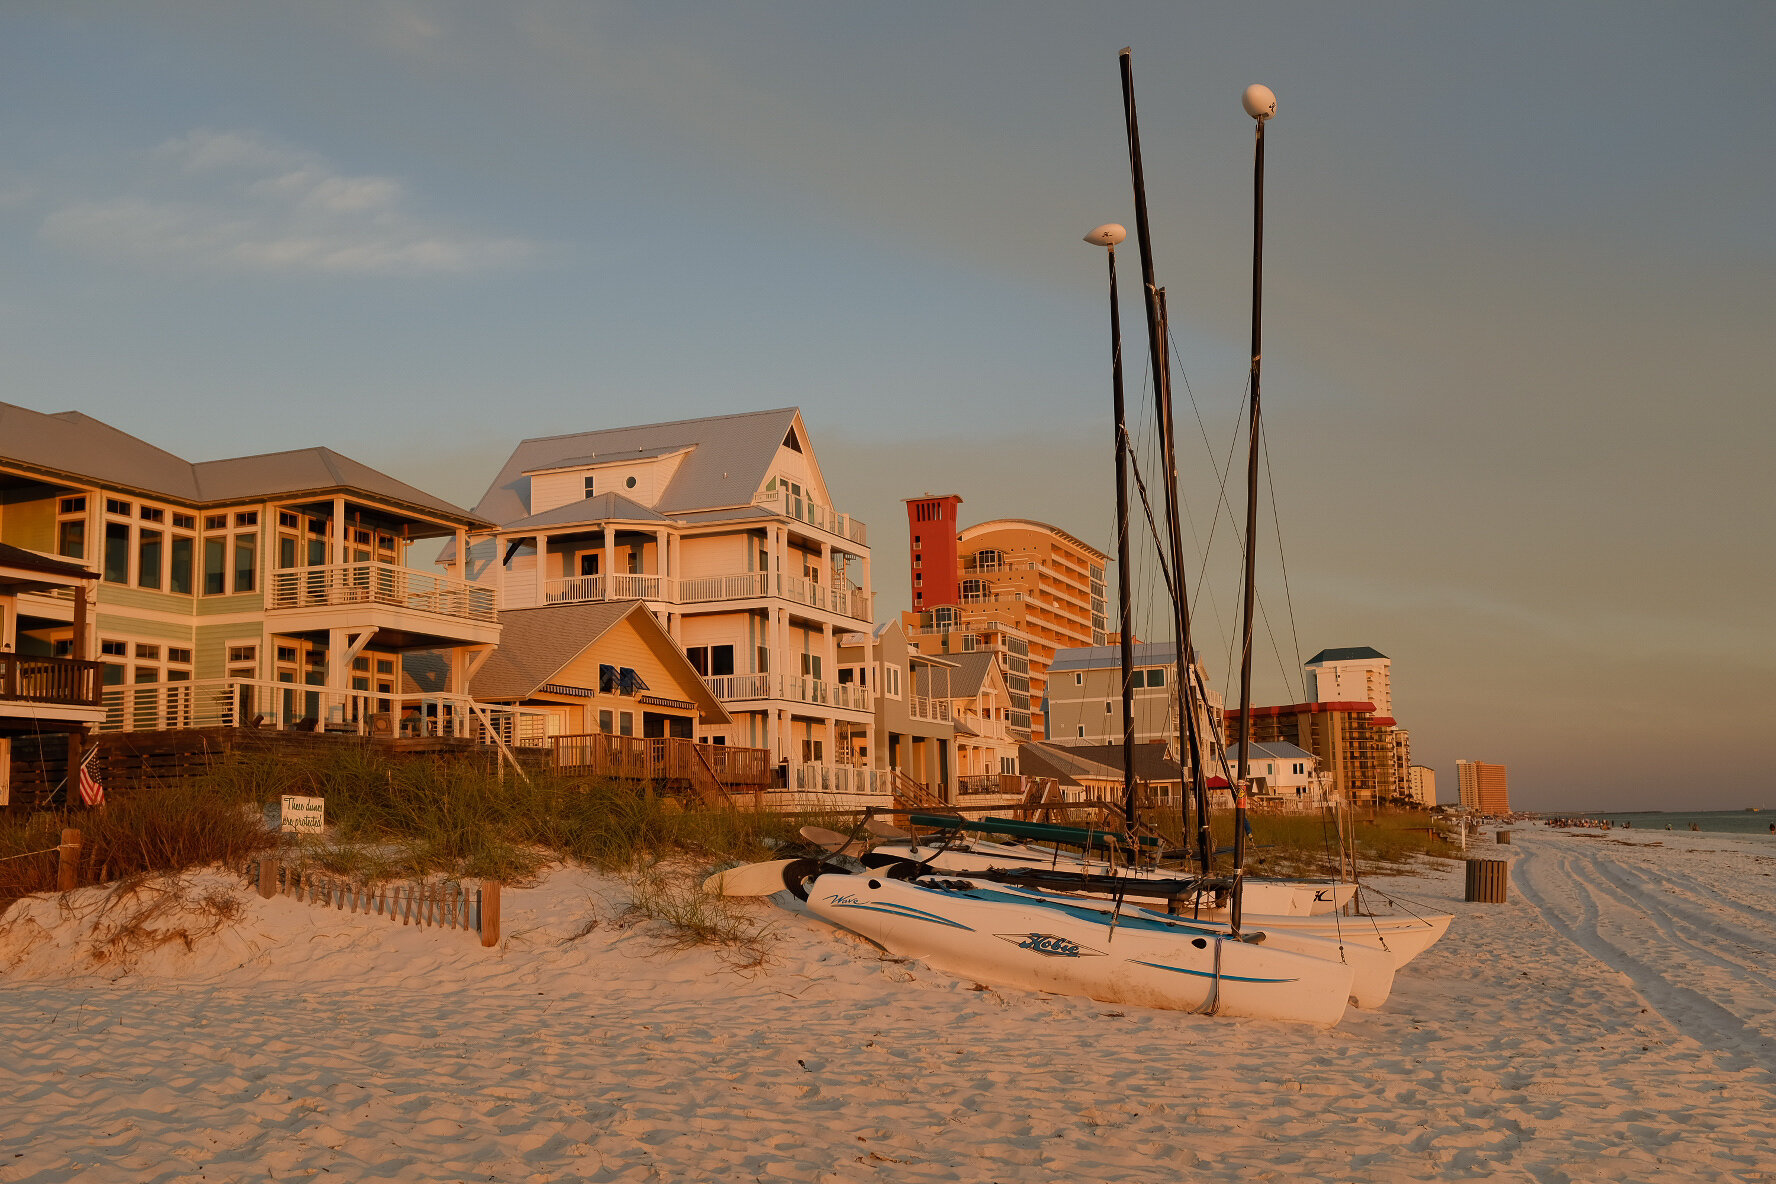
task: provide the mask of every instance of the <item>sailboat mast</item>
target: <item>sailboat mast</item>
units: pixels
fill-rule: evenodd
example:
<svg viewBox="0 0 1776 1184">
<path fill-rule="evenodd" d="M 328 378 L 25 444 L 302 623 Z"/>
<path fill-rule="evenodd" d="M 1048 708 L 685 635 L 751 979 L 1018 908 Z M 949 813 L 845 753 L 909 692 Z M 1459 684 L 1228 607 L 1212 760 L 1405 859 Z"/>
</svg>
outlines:
<svg viewBox="0 0 1776 1184">
<path fill-rule="evenodd" d="M 1264 204 L 1264 137 L 1266 122 L 1275 113 L 1275 96 L 1263 86 L 1248 87 L 1242 102 L 1256 123 L 1254 166 L 1254 226 L 1252 284 L 1249 430 L 1239 713 L 1238 732 L 1240 748 L 1235 790 L 1234 886 L 1230 906 L 1230 925 L 1237 935 L 1241 919 L 1251 744 L 1251 681 L 1254 623 L 1258 485 L 1261 415 L 1262 283 Z"/>
<path fill-rule="evenodd" d="M 1125 824 L 1132 834 L 1137 818 L 1137 797 L 1134 767 L 1135 723 L 1133 716 L 1132 594 L 1131 590 L 1126 470 L 1127 466 L 1128 435 L 1126 428 L 1119 311 L 1114 246 L 1108 252 L 1111 322 L 1113 341 L 1113 395 L 1116 441 L 1115 457 L 1119 631 Z"/>
<path fill-rule="evenodd" d="M 1180 704 L 1180 742 L 1191 768 L 1192 792 L 1198 826 L 1197 843 L 1199 864 L 1206 875 L 1213 857 L 1207 811 L 1207 787 L 1196 729 L 1195 714 L 1190 703 L 1188 674 L 1194 653 L 1190 640 L 1188 597 L 1183 565 L 1168 366 L 1164 346 L 1163 294 L 1154 281 L 1151 241 L 1132 74 L 1131 49 L 1125 48 L 1119 55 L 1147 321 L 1149 349 L 1162 442 L 1167 524 L 1176 592 L 1174 607 L 1178 662 L 1175 670 Z"/>
</svg>

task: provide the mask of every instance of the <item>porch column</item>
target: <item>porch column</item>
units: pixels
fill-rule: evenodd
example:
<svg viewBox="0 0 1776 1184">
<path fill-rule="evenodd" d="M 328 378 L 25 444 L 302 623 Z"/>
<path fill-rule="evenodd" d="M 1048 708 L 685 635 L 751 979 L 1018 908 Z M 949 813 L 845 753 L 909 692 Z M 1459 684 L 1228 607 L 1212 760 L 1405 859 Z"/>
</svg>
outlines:
<svg viewBox="0 0 1776 1184">
<path fill-rule="evenodd" d="M 338 628 L 329 628 L 328 635 L 326 692 L 337 692 L 349 687 L 348 665 L 346 657 L 347 643 L 345 630 Z M 330 718 L 331 705 L 325 701 L 330 695 L 324 696 L 321 714 L 322 730 L 325 730 L 325 724 Z M 341 700 L 341 717 L 345 716 Z"/>
<path fill-rule="evenodd" d="M 533 539 L 535 554 L 533 575 L 534 589 L 530 605 L 537 606 L 549 603 L 547 558 L 550 536 L 545 533 L 538 533 Z M 574 572 L 568 572 L 570 578 L 578 574 Z"/>
<path fill-rule="evenodd" d="M 664 577 L 671 575 L 669 568 L 668 541 L 669 535 L 663 530 L 655 530 L 653 534 L 656 546 L 655 566 L 657 575 Z M 661 593 L 664 599 L 664 586 Z"/>
<path fill-rule="evenodd" d="M 781 617 L 782 611 L 775 607 L 767 608 L 769 623 L 767 633 L 768 665 L 771 671 L 767 686 L 784 687 L 784 681 L 788 676 L 788 671 L 784 669 L 786 662 L 786 638 Z M 777 697 L 768 690 L 771 698 Z"/>
<path fill-rule="evenodd" d="M 601 563 L 601 574 L 603 578 L 604 600 L 613 599 L 614 582 L 613 577 L 615 573 L 614 561 L 615 549 L 614 541 L 615 533 L 612 525 L 606 522 L 603 526 L 603 557 Z"/>
<path fill-rule="evenodd" d="M 470 578 L 470 571 L 468 549 L 468 534 L 466 528 L 458 527 L 454 534 L 455 547 L 458 558 L 457 576 L 465 581 Z M 496 548 L 496 562 L 498 557 Z"/>
<path fill-rule="evenodd" d="M 348 560 L 349 532 L 345 517 L 346 502 L 343 496 L 333 498 L 333 527 L 331 545 L 332 556 L 328 562 L 336 565 L 345 564 Z"/>
<path fill-rule="evenodd" d="M 497 532 L 492 536 L 494 569 L 493 576 L 496 610 L 503 610 L 508 607 L 506 587 L 506 565 L 504 561 L 504 553 L 506 541 L 503 535 Z M 462 557 L 461 573 L 464 579 L 468 578 L 469 571 L 466 552 L 459 551 Z"/>
<path fill-rule="evenodd" d="M 824 541 L 820 545 L 820 568 L 816 582 L 829 587 L 836 586 L 831 575 L 832 546 Z M 825 607 L 832 610 L 836 610 L 836 605 L 828 603 Z"/>
<path fill-rule="evenodd" d="M 787 571 L 787 528 L 782 526 L 772 527 L 770 548 L 772 566 L 776 579 L 771 589 L 777 594 L 781 595 L 784 588 L 783 581 Z"/>
<path fill-rule="evenodd" d="M 72 624 L 73 632 L 71 651 L 72 657 L 77 660 L 85 660 L 91 656 L 88 637 L 89 623 L 88 597 L 92 591 L 91 586 L 84 581 L 74 586 L 74 603 Z M 11 621 L 16 627 L 16 620 Z"/>
</svg>

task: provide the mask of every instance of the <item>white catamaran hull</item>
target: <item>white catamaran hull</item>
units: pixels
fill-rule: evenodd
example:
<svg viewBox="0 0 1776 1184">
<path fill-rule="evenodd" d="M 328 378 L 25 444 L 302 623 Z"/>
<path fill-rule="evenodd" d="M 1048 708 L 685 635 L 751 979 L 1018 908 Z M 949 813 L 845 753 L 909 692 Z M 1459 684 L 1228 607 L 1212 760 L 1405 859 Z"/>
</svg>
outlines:
<svg viewBox="0 0 1776 1184">
<path fill-rule="evenodd" d="M 1386 950 L 1360 942 L 1340 940 L 1334 935 L 1275 927 L 1273 919 L 1266 919 L 1266 924 L 1257 927 L 1263 934 L 1265 947 L 1347 964 L 1352 971 L 1351 1001 L 1361 1008 L 1371 1009 L 1381 1007 L 1390 995 L 1397 967 L 1393 956 Z M 1181 918 L 1124 904 L 1123 917 L 1136 915 L 1176 924 L 1181 922 L 1191 929 L 1230 938 L 1231 927 L 1222 922 Z M 1008 893 L 1040 899 L 1057 899 L 1108 914 L 1115 911 L 1114 903 L 1018 887 L 995 885 Z M 1242 924 L 1243 931 L 1252 932 L 1256 918 Z"/>
<path fill-rule="evenodd" d="M 817 916 L 861 934 L 894 953 L 919 958 L 936 969 L 984 983 L 1150 1007 L 1332 1025 L 1342 1017 L 1355 975 L 1350 965 L 1222 936 L 1156 916 L 1124 916 L 1112 927 L 1109 914 L 1063 898 L 1035 899 L 1000 890 L 998 886 L 954 879 L 943 886 L 926 886 L 881 876 L 825 874 L 808 886 L 808 906 Z"/>
</svg>

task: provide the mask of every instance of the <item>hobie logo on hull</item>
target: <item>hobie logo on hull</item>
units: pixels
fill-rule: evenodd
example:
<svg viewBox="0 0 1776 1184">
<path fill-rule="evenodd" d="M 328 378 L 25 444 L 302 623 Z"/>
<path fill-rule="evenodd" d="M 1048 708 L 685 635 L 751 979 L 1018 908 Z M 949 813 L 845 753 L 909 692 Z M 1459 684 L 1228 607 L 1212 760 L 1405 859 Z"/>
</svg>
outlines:
<svg viewBox="0 0 1776 1184">
<path fill-rule="evenodd" d="M 1087 956 L 1104 956 L 1104 952 L 1089 948 L 1057 935 L 1031 932 L 1014 934 L 995 934 L 999 938 L 1015 945 L 1019 948 L 1031 950 L 1044 956 L 1077 958 Z"/>
</svg>

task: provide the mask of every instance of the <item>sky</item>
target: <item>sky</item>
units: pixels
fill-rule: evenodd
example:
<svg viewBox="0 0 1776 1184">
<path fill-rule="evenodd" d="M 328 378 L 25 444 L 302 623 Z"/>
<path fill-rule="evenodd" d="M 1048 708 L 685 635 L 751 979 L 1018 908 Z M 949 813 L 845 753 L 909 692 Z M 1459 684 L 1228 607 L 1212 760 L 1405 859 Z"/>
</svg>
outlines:
<svg viewBox="0 0 1776 1184">
<path fill-rule="evenodd" d="M 1219 499 L 1248 367 L 1252 129 L 1238 96 L 1259 80 L 1280 99 L 1267 139 L 1264 395 L 1266 440 L 1257 693 L 1261 703 L 1301 699 L 1300 660 L 1325 647 L 1369 645 L 1392 657 L 1396 714 L 1449 801 L 1458 758 L 1507 763 L 1514 804 L 1543 809 L 1776 807 L 1776 622 L 1775 400 L 1776 8 L 1758 4 L 684 4 L 314 2 L 280 6 L 150 0 L 130 5 L 10 0 L 0 18 L 0 398 L 42 411 L 81 410 L 194 460 L 322 443 L 469 506 L 520 438 L 787 405 L 802 408 L 837 507 L 870 523 L 879 619 L 908 604 L 904 496 L 957 492 L 966 523 L 1006 515 L 1050 521 L 1109 551 L 1114 535 L 1105 260 L 1080 237 L 1099 222 L 1134 223 L 1116 54 L 1132 46 L 1159 283 L 1168 289 L 1197 637 L 1214 681 L 1229 686 L 1241 472 Z M 1119 254 L 1132 429 L 1158 478 L 1136 252 Z M 1140 636 L 1164 636 L 1159 580 L 1149 553 L 1133 562 Z"/>
</svg>

